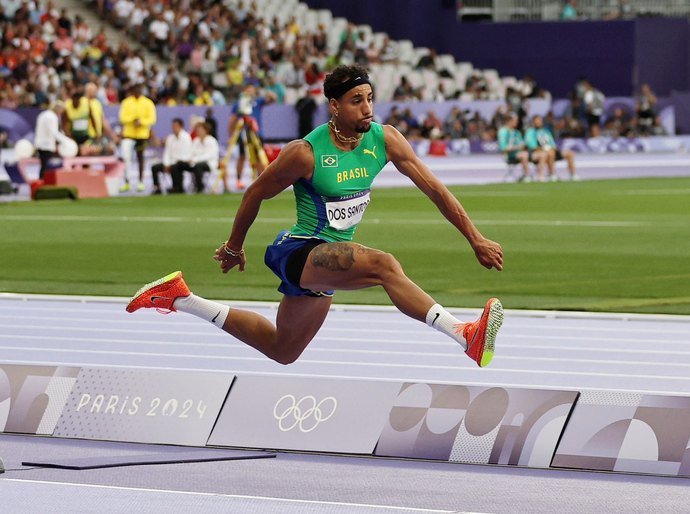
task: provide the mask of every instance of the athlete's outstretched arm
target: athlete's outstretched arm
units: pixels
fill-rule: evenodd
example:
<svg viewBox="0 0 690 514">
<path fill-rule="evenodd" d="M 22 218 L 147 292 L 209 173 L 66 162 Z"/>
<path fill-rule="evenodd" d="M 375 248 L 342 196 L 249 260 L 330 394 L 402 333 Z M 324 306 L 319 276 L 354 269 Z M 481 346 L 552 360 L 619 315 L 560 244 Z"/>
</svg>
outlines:
<svg viewBox="0 0 690 514">
<path fill-rule="evenodd" d="M 400 172 L 409 177 L 419 189 L 429 197 L 443 215 L 464 235 L 472 247 L 479 262 L 486 268 L 495 268 L 500 271 L 503 266 L 503 258 L 501 246 L 497 243 L 485 238 L 474 225 L 461 204 L 442 182 L 433 174 L 415 153 L 408 142 L 396 128 L 385 124 L 384 129 L 387 156 Z"/>
<path fill-rule="evenodd" d="M 283 191 L 301 178 L 310 178 L 314 167 L 314 159 L 310 144 L 303 140 L 296 140 L 285 146 L 277 157 L 245 192 L 235 217 L 231 234 L 227 242 L 216 250 L 214 259 L 220 262 L 221 270 L 226 273 L 235 266 L 239 266 L 239 271 L 244 271 L 245 257 L 241 251 L 247 233 L 258 214 L 262 201 L 273 197 Z M 233 253 L 226 252 L 225 247 Z"/>
</svg>

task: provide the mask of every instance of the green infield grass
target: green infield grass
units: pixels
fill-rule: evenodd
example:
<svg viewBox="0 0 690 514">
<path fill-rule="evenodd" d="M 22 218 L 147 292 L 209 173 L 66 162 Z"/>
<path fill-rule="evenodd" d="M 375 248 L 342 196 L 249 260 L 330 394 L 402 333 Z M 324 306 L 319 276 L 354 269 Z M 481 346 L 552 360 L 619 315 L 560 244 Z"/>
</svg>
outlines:
<svg viewBox="0 0 690 514">
<path fill-rule="evenodd" d="M 417 189 L 374 189 L 370 206 L 354 240 L 393 253 L 409 275 L 439 302 L 450 307 L 481 307 L 489 296 L 499 296 L 506 308 L 690 314 L 690 179 L 684 178 L 451 187 L 485 236 L 503 244 L 505 271 L 486 270 L 479 265 L 465 240 Z M 212 257 L 215 248 L 229 236 L 233 216 L 241 199 L 240 195 L 131 197 L 95 200 L 0 203 L 0 291 L 9 292 L 120 296 L 130 296 L 143 284 L 180 268 L 193 292 L 210 298 L 234 300 L 279 300 L 276 277 L 262 264 L 265 247 L 281 229 L 289 228 L 294 220 L 294 203 L 291 191 L 265 202 L 245 244 L 248 260 L 246 272 L 222 275 Z M 335 302 L 344 303 L 390 304 L 381 287 L 353 292 L 337 292 Z"/>
</svg>

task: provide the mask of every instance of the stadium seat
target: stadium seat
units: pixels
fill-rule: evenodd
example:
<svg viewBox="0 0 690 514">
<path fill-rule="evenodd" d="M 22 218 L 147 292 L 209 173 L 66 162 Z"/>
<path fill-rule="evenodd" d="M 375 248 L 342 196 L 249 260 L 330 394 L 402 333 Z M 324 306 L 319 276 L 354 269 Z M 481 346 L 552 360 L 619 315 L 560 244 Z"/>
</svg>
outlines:
<svg viewBox="0 0 690 514">
<path fill-rule="evenodd" d="M 510 76 L 506 76 L 501 78 L 501 81 L 505 89 L 506 88 L 510 87 L 514 88 L 518 86 L 518 81 L 516 77 Z"/>
<path fill-rule="evenodd" d="M 395 81 L 395 77 L 396 69 L 395 65 L 388 63 L 381 64 L 375 63 L 370 66 L 370 76 L 375 87 L 376 91 L 376 97 L 378 101 L 389 101 L 392 97 L 393 92 L 397 84 Z"/>
<path fill-rule="evenodd" d="M 308 32 L 316 32 L 318 28 L 318 13 L 315 11 L 309 11 L 304 13 L 303 22 L 301 25 L 301 30 Z"/>
<path fill-rule="evenodd" d="M 318 15 L 318 23 L 324 25 L 324 27 L 329 28 L 332 24 L 333 16 L 330 10 L 326 9 L 321 9 L 317 11 Z"/>
<path fill-rule="evenodd" d="M 417 47 L 412 50 L 414 51 L 413 52 L 414 56 L 412 60 L 412 66 L 416 66 L 422 56 L 425 56 L 430 54 L 430 52 L 429 48 L 423 47 Z"/>
<path fill-rule="evenodd" d="M 417 63 L 413 63 L 414 57 L 415 56 L 413 43 L 409 40 L 400 40 L 399 43 L 399 58 L 401 62 L 415 65 Z"/>
<path fill-rule="evenodd" d="M 329 52 L 333 53 L 333 54 L 337 53 L 340 44 L 340 40 L 341 34 L 347 27 L 348 23 L 346 19 L 341 17 L 333 18 L 330 28 L 327 28 L 328 32 L 328 44 Z"/>
<path fill-rule="evenodd" d="M 382 32 L 377 32 L 372 35 L 375 48 L 380 50 L 382 48 L 383 42 L 386 36 L 386 34 Z"/>
<path fill-rule="evenodd" d="M 441 78 L 439 82 L 443 85 L 444 91 L 447 98 L 454 95 L 458 89 L 456 83 L 453 79 L 449 78 Z"/>
<path fill-rule="evenodd" d="M 433 70 L 425 69 L 422 72 L 423 82 L 425 86 L 425 90 L 432 92 L 434 92 L 437 90 L 439 81 L 439 76 L 437 72 Z"/>
<path fill-rule="evenodd" d="M 542 19 L 545 21 L 555 21 L 559 20 L 562 9 L 562 5 L 558 2 L 545 3 L 541 8 L 542 14 Z"/>
<path fill-rule="evenodd" d="M 438 72 L 445 71 L 452 74 L 455 69 L 456 65 L 455 60 L 453 55 L 447 54 L 444 54 L 437 56 L 436 63 L 436 69 Z"/>
<path fill-rule="evenodd" d="M 456 70 L 464 72 L 467 76 L 471 75 L 474 70 L 474 66 L 471 63 L 467 62 L 458 62 L 460 63 L 456 63 Z"/>
<path fill-rule="evenodd" d="M 415 88 L 419 88 L 424 86 L 424 77 L 422 72 L 418 70 L 410 70 L 406 75 L 409 82 L 411 86 Z"/>
<path fill-rule="evenodd" d="M 482 72 L 486 81 L 488 90 L 489 90 L 491 99 L 499 99 L 503 96 L 502 85 L 498 71 L 494 69 L 487 69 Z"/>
</svg>

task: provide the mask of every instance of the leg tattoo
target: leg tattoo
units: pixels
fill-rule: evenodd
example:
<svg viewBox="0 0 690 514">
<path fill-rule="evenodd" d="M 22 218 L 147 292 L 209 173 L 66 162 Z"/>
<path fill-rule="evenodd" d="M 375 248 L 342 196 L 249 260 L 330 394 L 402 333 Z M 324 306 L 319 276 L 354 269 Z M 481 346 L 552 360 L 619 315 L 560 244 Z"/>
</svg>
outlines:
<svg viewBox="0 0 690 514">
<path fill-rule="evenodd" d="M 317 246 L 312 252 L 312 264 L 316 267 L 326 268 L 329 271 L 348 271 L 354 263 L 353 249 L 350 245 L 342 243 L 331 243 Z"/>
</svg>

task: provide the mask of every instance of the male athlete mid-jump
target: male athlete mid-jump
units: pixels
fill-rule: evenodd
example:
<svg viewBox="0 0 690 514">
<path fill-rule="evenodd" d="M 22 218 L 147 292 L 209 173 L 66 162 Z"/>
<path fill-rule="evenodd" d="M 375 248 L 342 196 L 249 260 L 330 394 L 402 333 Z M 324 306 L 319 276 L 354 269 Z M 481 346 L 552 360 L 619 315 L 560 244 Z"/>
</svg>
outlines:
<svg viewBox="0 0 690 514">
<path fill-rule="evenodd" d="M 502 270 L 503 259 L 501 245 L 482 236 L 457 200 L 416 155 L 407 141 L 394 127 L 373 122 L 373 91 L 365 68 L 356 66 L 338 66 L 325 80 L 324 87 L 332 118 L 303 138 L 289 143 L 244 194 L 228 240 L 217 249 L 214 256 L 224 274 L 236 267 L 243 272 L 246 264 L 243 242 L 263 203 L 293 185 L 297 209 L 297 222 L 290 230 L 281 232 L 265 252 L 265 263 L 281 280 L 279 290 L 283 295 L 274 324 L 258 313 L 229 307 L 192 294 L 179 271 L 148 284 L 138 291 L 127 306 L 128 313 L 143 308 L 156 308 L 190 313 L 210 322 L 279 363 L 290 364 L 299 357 L 321 327 L 329 311 L 334 290 L 352 290 L 381 285 L 398 309 L 408 316 L 423 322 L 455 339 L 479 366 L 487 366 L 493 357 L 495 338 L 503 319 L 503 310 L 498 298 L 489 299 L 480 318 L 476 322 L 461 323 L 406 276 L 397 260 L 390 254 L 352 242 L 353 235 L 370 201 L 370 184 L 389 160 L 424 193 L 469 242 L 481 265 Z"/>
</svg>

